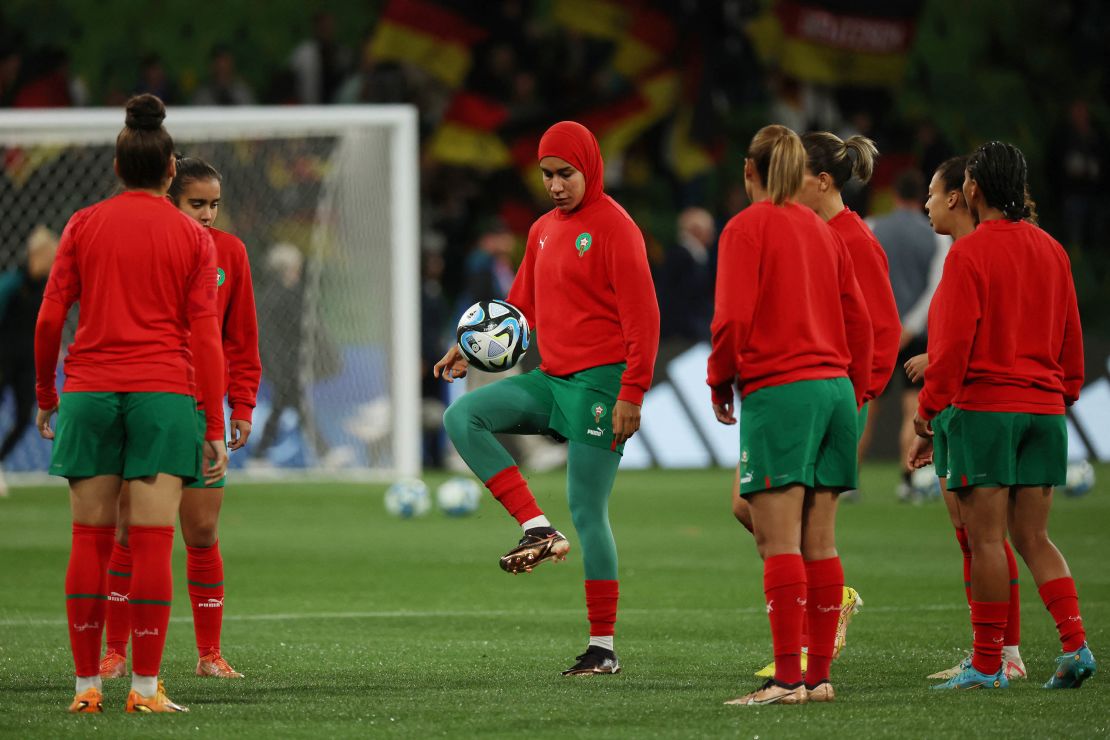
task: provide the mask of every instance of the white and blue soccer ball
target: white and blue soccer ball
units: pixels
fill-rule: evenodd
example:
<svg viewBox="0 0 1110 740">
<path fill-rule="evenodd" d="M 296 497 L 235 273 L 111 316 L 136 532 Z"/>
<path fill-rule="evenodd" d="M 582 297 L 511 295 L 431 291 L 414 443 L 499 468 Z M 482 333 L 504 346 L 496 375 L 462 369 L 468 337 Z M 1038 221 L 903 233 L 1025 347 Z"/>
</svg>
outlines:
<svg viewBox="0 0 1110 740">
<path fill-rule="evenodd" d="M 499 300 L 489 300 L 476 302 L 462 315 L 457 328 L 457 338 L 460 349 L 469 362 L 484 371 L 494 373 L 505 371 L 516 365 L 529 348 L 529 325 L 521 311 L 509 303 Z"/>
<path fill-rule="evenodd" d="M 1077 497 L 1085 495 L 1095 486 L 1095 470 L 1088 460 L 1069 462 L 1067 467 L 1065 492 L 1068 496 Z"/>
<path fill-rule="evenodd" d="M 913 470 L 910 475 L 910 485 L 913 490 L 915 495 L 918 500 L 926 500 L 935 498 L 941 496 L 941 491 L 939 482 L 935 468 L 932 464 L 921 468 Z"/>
<path fill-rule="evenodd" d="M 387 512 L 400 518 L 406 519 L 425 515 L 431 508 L 431 500 L 427 485 L 419 479 L 402 479 L 391 484 L 385 493 L 384 501 Z"/>
<path fill-rule="evenodd" d="M 453 477 L 440 485 L 436 491 L 436 502 L 439 509 L 446 515 L 457 517 L 469 515 L 476 511 L 479 506 L 481 498 L 481 490 L 477 482 L 472 479 L 463 477 Z"/>
</svg>

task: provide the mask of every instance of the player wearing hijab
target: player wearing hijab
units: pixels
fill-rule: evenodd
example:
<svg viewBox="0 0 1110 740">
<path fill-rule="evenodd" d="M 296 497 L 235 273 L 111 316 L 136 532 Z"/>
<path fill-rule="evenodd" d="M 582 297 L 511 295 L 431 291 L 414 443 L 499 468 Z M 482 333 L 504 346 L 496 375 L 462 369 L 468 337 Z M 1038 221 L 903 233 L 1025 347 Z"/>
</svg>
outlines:
<svg viewBox="0 0 1110 740">
<path fill-rule="evenodd" d="M 571 545 L 545 516 L 512 458 L 496 439 L 494 433 L 547 434 L 568 440 L 568 501 L 583 552 L 589 645 L 564 675 L 609 674 L 621 670 L 612 642 L 619 594 L 616 549 L 608 518 L 608 501 L 625 442 L 638 430 L 643 397 L 650 386 L 659 339 L 659 313 L 642 234 L 622 207 L 604 193 L 602 156 L 594 135 L 579 123 L 564 121 L 551 126 L 540 140 L 537 154 L 544 184 L 555 207 L 535 222 L 529 232 L 524 260 L 507 299 L 522 311 L 535 331 L 542 350 L 542 367 L 527 374 L 498 381 L 459 398 L 443 417 L 447 431 L 460 455 L 523 529 L 523 539 L 501 559 L 501 567 L 509 573 L 529 572 L 541 562 L 564 559 Z M 435 367 L 435 374 L 449 382 L 466 374 L 467 363 L 455 345 Z"/>
<path fill-rule="evenodd" d="M 916 464 L 932 455 L 932 420 L 950 404 L 955 407 L 948 419 L 948 487 L 957 492 L 971 550 L 971 617 L 974 644 L 971 665 L 936 689 L 1005 688 L 1010 684 L 1002 665 L 1002 650 L 1010 606 L 1010 580 L 1004 546 L 1007 531 L 1033 576 L 1044 603 L 1056 623 L 1062 647 L 1054 676 L 1046 682 L 1045 688 L 1076 688 L 1096 672 L 1095 660 L 1087 644 L 1076 588 L 1063 556 L 1048 537 L 1047 524 L 1054 486 L 1065 484 L 1067 447 L 1065 408 L 1077 401 L 1084 376 L 1082 333 L 1069 258 L 1059 243 L 1028 221 L 1026 160 L 1018 148 L 997 141 L 980 146 L 968 159 L 962 194 L 980 225 L 951 248 L 929 314 L 929 363 L 914 425 L 918 435 L 909 457 Z M 1036 300 L 1014 300 L 1014 296 L 1036 296 Z"/>
<path fill-rule="evenodd" d="M 934 230 L 957 241 L 973 232 L 976 226 L 975 218 L 967 207 L 962 190 L 967 157 L 959 156 L 945 161 L 940 165 L 930 181 L 925 209 Z M 950 405 L 933 419 L 933 461 L 938 477 L 944 501 L 963 555 L 963 578 L 968 606 L 971 607 L 971 549 L 961 515 L 957 495 L 947 487 L 948 449 L 947 420 L 953 409 Z M 1003 671 L 1008 679 L 1026 678 L 1026 670 L 1020 654 L 1020 594 L 1017 563 L 1009 541 L 1004 541 L 1010 581 L 1010 605 L 1003 645 Z M 928 354 L 921 354 L 909 359 L 905 366 L 908 378 L 914 383 L 920 382 L 928 365 Z M 970 652 L 965 659 L 953 667 L 928 675 L 934 679 L 951 679 L 970 666 L 971 658 Z M 906 464 L 916 466 L 912 460 Z"/>
<path fill-rule="evenodd" d="M 763 128 L 752 138 L 744 168 L 745 183 L 752 205 L 732 218 L 720 237 L 712 351 L 707 366 L 715 415 L 721 423 L 734 424 L 734 384 L 742 395 L 740 434 L 740 493 L 748 499 L 757 546 L 764 561 L 764 588 L 773 639 L 775 674 L 757 690 L 727 703 L 745 705 L 834 700 L 829 674 L 843 598 L 844 575 L 834 538 L 838 494 L 857 485 L 858 410 L 872 384 L 872 327 L 847 247 L 813 211 L 794 202 L 802 186 L 806 157 L 800 138 L 790 129 L 776 125 Z M 804 677 L 800 666 L 803 618 L 810 620 L 808 663 Z"/>
<path fill-rule="evenodd" d="M 129 533 L 134 563 L 131 585 L 132 684 L 125 709 L 141 713 L 186 711 L 168 698 L 158 677 L 168 624 L 173 590 L 171 562 L 174 528 L 184 483 L 223 478 L 227 464 L 222 406 L 224 363 L 216 314 L 217 277 L 214 245 L 206 231 L 167 202 L 165 193 L 176 172 L 172 138 L 162 126 L 166 109 L 157 97 L 145 94 L 128 100 L 126 126 L 117 138 L 115 168 L 125 192 L 77 212 L 65 227 L 38 317 L 35 342 L 39 430 L 43 437 L 54 441 L 49 472 L 69 479 L 73 520 L 73 544 L 65 581 L 67 619 L 78 680 L 71 713 L 102 712 L 99 652 L 107 597 L 107 568 L 115 533 L 121 481 L 129 481 L 133 491 Z M 77 332 L 65 360 L 65 384 L 60 403 L 55 388 L 56 366 L 66 314 L 75 302 L 81 303 Z M 195 394 L 205 401 L 207 411 L 204 444 L 198 443 Z M 56 431 L 49 424 L 54 413 L 58 414 Z"/>
<path fill-rule="evenodd" d="M 217 309 L 228 372 L 224 380 L 231 408 L 231 451 L 243 448 L 251 432 L 251 419 L 261 375 L 257 321 L 252 282 L 246 248 L 237 237 L 213 227 L 221 200 L 221 178 L 219 172 L 204 160 L 186 157 L 176 160 L 176 175 L 167 194 L 176 207 L 203 226 L 213 238 L 217 257 Z M 198 654 L 197 675 L 224 678 L 242 678 L 242 674 L 230 666 L 221 653 L 221 638 L 224 604 L 224 569 L 217 536 L 218 520 L 223 501 L 225 479 L 210 483 L 199 480 L 185 486 L 180 509 L 182 536 L 186 546 L 186 573 Z M 130 623 L 127 599 L 130 588 L 132 561 L 127 541 L 127 514 L 130 492 L 124 482 L 116 541 L 108 567 L 107 649 L 99 669 L 103 679 L 124 676 Z M 197 412 L 203 430 L 204 406 L 200 403 Z"/>
</svg>

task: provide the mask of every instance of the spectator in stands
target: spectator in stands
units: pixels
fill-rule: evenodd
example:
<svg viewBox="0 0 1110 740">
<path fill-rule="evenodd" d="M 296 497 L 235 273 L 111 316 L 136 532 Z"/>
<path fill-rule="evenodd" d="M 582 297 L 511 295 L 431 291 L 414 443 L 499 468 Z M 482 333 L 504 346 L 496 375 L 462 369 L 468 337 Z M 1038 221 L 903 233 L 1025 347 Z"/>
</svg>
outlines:
<svg viewBox="0 0 1110 740">
<path fill-rule="evenodd" d="M 135 95 L 147 93 L 155 95 L 161 99 L 165 104 L 170 105 L 180 102 L 180 93 L 177 85 L 167 72 L 161 57 L 156 53 L 152 53 L 145 56 L 141 62 L 139 78 L 132 93 Z"/>
<path fill-rule="evenodd" d="M 26 261 L 0 275 L 0 397 L 6 388 L 11 390 L 14 402 L 12 424 L 0 444 L 0 463 L 7 459 L 28 428 L 36 410 L 34 351 L 34 338 L 37 316 L 58 244 L 58 237 L 46 227 L 39 226 L 28 236 Z M 0 467 L 0 496 L 7 494 L 7 487 Z"/>
<path fill-rule="evenodd" d="M 210 56 L 209 80 L 195 91 L 192 101 L 195 105 L 219 106 L 250 105 L 255 103 L 256 99 L 254 92 L 237 72 L 235 59 L 229 46 L 220 44 L 214 47 Z"/>
<path fill-rule="evenodd" d="M 1084 99 L 1076 99 L 1069 106 L 1066 119 L 1053 136 L 1051 150 L 1047 160 L 1052 163 L 1052 183 L 1061 200 L 1067 246 L 1073 249 L 1088 249 L 1107 240 L 1101 226 L 1105 223 L 1100 212 L 1107 195 L 1106 189 L 1110 180 L 1107 176 L 1108 156 L 1106 141 L 1092 122 L 1089 105 Z"/>
<path fill-rule="evenodd" d="M 320 11 L 313 15 L 313 34 L 294 48 L 290 56 L 289 65 L 294 76 L 298 103 L 314 105 L 333 102 L 351 66 L 350 50 L 335 41 L 335 18 L 330 12 Z"/>
<path fill-rule="evenodd" d="M 464 283 L 459 302 L 459 313 L 475 301 L 495 298 L 504 299 L 507 295 L 516 273 L 512 258 L 516 243 L 514 235 L 501 220 L 495 219 L 484 230 L 477 242 L 477 246 L 466 259 Z"/>
<path fill-rule="evenodd" d="M 25 80 L 14 95 L 13 108 L 55 108 L 87 105 L 88 101 L 88 93 L 84 82 L 78 77 L 71 77 L 68 53 L 63 48 L 49 47 L 41 50 L 28 59 L 25 69 Z"/>
<path fill-rule="evenodd" d="M 424 467 L 439 469 L 443 467 L 446 448 L 446 439 L 443 431 L 442 418 L 447 405 L 444 384 L 435 377 L 432 371 L 442 352 L 442 347 L 449 345 L 452 340 L 449 330 L 453 324 L 450 308 L 442 288 L 442 278 L 445 264 L 442 253 L 443 243 L 436 243 L 433 248 L 426 248 L 422 256 L 421 301 L 421 375 L 423 454 Z"/>
<path fill-rule="evenodd" d="M 900 352 L 894 375 L 906 379 L 902 367 L 909 358 L 926 352 L 925 322 L 929 303 L 936 286 L 930 278 L 937 257 L 942 261 L 948 242 L 946 237 L 937 237 L 922 209 L 926 194 L 925 180 L 917 169 L 907 169 L 897 175 L 894 184 L 895 209 L 890 213 L 873 219 L 871 223 L 872 230 L 887 255 L 891 282 L 903 331 L 900 343 Z M 907 502 L 913 498 L 913 489 L 909 483 L 910 471 L 905 461 L 914 436 L 913 417 L 916 410 L 919 386 L 907 382 L 891 383 L 889 387 L 900 386 L 902 420 L 899 439 L 903 478 L 898 487 L 899 498 Z M 877 416 L 880 405 L 877 398 L 871 405 L 871 414 Z"/>
<path fill-rule="evenodd" d="M 713 313 L 714 273 L 716 228 L 712 215 L 705 209 L 690 206 L 679 214 L 676 242 L 667 249 L 655 281 L 661 308 L 661 339 L 707 340 Z"/>
<path fill-rule="evenodd" d="M 304 257 L 297 247 L 288 243 L 278 243 L 267 253 L 265 277 L 261 284 L 257 304 L 260 334 L 260 352 L 265 380 L 269 388 L 270 408 L 261 436 L 250 457 L 261 460 L 277 440 L 283 412 L 292 408 L 297 414 L 303 436 L 315 448 L 318 458 L 323 459 L 327 451 L 327 445 L 315 423 L 310 406 L 306 401 L 301 371 L 303 363 L 309 359 L 304 357 L 305 323 Z"/>
<path fill-rule="evenodd" d="M 0 44 L 0 107 L 11 107 L 18 89 L 22 67 L 22 54 L 18 45 L 13 40 L 2 40 Z"/>
</svg>

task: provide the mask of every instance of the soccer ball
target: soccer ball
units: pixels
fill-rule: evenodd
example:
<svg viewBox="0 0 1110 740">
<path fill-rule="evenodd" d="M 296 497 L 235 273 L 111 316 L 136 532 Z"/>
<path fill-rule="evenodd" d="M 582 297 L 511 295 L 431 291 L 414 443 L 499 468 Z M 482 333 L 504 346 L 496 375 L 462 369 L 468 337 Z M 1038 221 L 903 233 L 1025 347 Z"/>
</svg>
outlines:
<svg viewBox="0 0 1110 740">
<path fill-rule="evenodd" d="M 386 509 L 390 514 L 404 519 L 421 516 L 427 513 L 431 506 L 428 488 L 424 482 L 418 479 L 404 479 L 394 482 L 386 491 L 384 499 Z"/>
<path fill-rule="evenodd" d="M 529 328 L 527 320 L 517 308 L 506 302 L 497 300 L 475 302 L 463 315 L 458 324 L 457 335 L 459 347 L 468 361 L 482 370 L 493 373 L 505 371 L 514 366 L 529 348 Z"/>
<path fill-rule="evenodd" d="M 1069 463 L 1067 468 L 1065 492 L 1068 496 L 1077 497 L 1087 494 L 1093 487 L 1095 483 L 1095 472 L 1093 466 L 1086 460 Z"/>
<path fill-rule="evenodd" d="M 920 500 L 925 500 L 935 498 L 941 495 L 940 486 L 934 466 L 929 465 L 922 468 L 916 469 L 911 472 L 910 479 L 910 484 L 916 496 Z"/>
<path fill-rule="evenodd" d="M 477 483 L 470 478 L 456 477 L 448 480 L 439 486 L 436 492 L 436 502 L 440 510 L 449 516 L 465 516 L 475 512 L 480 503 L 481 491 Z"/>
</svg>

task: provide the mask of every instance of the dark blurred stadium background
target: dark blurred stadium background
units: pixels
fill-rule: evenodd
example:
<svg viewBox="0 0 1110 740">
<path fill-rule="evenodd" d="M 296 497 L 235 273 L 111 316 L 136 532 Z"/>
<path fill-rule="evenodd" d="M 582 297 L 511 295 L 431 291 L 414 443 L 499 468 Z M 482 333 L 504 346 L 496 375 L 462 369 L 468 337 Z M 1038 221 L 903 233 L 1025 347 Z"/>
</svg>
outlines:
<svg viewBox="0 0 1110 740">
<path fill-rule="evenodd" d="M 573 117 L 597 132 L 606 158 L 606 185 L 644 230 L 665 313 L 663 362 L 707 335 L 713 269 L 690 280 L 672 280 L 678 216 L 688 205 L 706 208 L 718 227 L 745 204 L 740 164 L 751 133 L 769 122 L 872 137 L 883 155 L 871 184 L 846 194 L 851 206 L 867 216 L 890 210 L 892 181 L 901 170 L 918 169 L 927 180 L 939 162 L 989 139 L 1005 139 L 1024 149 L 1042 225 L 1066 246 L 1072 258 L 1088 341 L 1088 381 L 1105 378 L 1110 350 L 1110 174 L 1110 74 L 1110 5 L 1098 0 L 1021 1 L 904 0 L 819 2 L 783 0 L 682 0 L 652 3 L 621 0 L 379 0 L 375 2 L 224 3 L 216 5 L 128 0 L 6 0 L 0 10 L 0 107 L 120 106 L 131 93 L 154 92 L 175 105 L 413 103 L 420 112 L 425 362 L 446 348 L 459 308 L 506 278 L 502 255 L 520 255 L 528 225 L 547 207 L 534 162 L 535 143 L 550 122 Z M 0 172 L 0 190 L 17 187 L 19 161 L 5 161 Z M 0 248 L 0 269 L 7 269 L 22 251 L 13 243 Z M 892 455 L 894 434 L 878 432 L 875 454 Z M 264 236 L 248 243 L 254 261 L 271 241 Z"/>
</svg>

